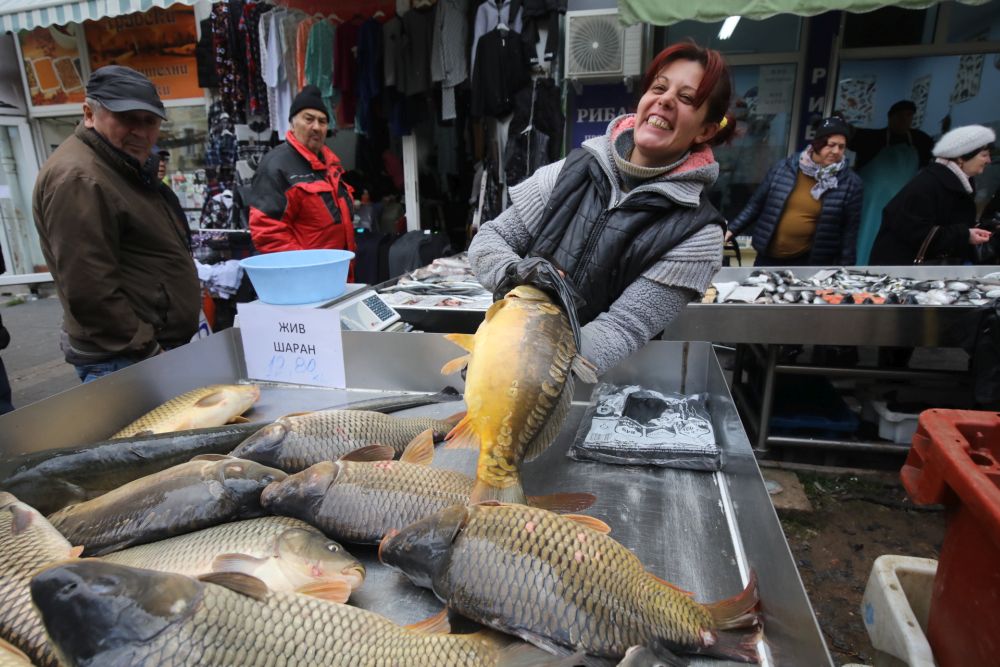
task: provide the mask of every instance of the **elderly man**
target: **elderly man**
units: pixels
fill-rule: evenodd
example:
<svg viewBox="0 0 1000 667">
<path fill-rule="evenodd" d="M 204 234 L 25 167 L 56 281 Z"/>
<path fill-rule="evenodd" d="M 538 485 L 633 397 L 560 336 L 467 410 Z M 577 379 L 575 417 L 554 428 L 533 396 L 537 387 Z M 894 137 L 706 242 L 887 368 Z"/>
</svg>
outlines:
<svg viewBox="0 0 1000 667">
<path fill-rule="evenodd" d="M 305 249 L 340 249 L 355 250 L 353 222 L 353 192 L 342 178 L 344 171 L 337 156 L 325 145 L 329 122 L 325 105 L 317 86 L 308 85 L 294 98 L 290 111 L 291 128 L 287 134 L 285 143 L 272 150 L 262 159 L 253 179 L 252 192 L 248 198 L 252 239 L 257 250 L 264 253 Z"/>
<path fill-rule="evenodd" d="M 34 189 L 33 210 L 41 246 L 64 310 L 62 348 L 67 361 L 75 366 L 80 379 L 85 383 L 190 340 L 197 330 L 201 288 L 188 248 L 186 222 L 177 215 L 179 206 L 173 193 L 155 177 L 159 159 L 151 155 L 162 121 L 166 119 L 164 107 L 152 82 L 132 68 L 108 65 L 95 71 L 87 82 L 83 121 L 42 167 Z"/>
</svg>

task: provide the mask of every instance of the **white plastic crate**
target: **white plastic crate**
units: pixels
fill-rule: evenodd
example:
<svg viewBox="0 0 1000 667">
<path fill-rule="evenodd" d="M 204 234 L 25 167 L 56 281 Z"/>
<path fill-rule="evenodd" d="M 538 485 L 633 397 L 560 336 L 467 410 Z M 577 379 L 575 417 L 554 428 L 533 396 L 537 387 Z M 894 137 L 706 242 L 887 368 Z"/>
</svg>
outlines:
<svg viewBox="0 0 1000 667">
<path fill-rule="evenodd" d="M 876 667 L 887 667 L 899 665 L 910 667 L 937 667 L 925 634 L 937 564 L 937 560 L 895 555 L 883 555 L 875 560 L 862 601 L 862 614 L 866 629 L 876 653 L 874 663 Z"/>
<path fill-rule="evenodd" d="M 910 444 L 918 426 L 919 413 L 912 414 L 908 413 L 894 412 L 888 409 L 886 402 L 876 400 L 870 402 L 877 415 L 879 423 L 878 432 L 879 437 L 899 444 Z"/>
</svg>

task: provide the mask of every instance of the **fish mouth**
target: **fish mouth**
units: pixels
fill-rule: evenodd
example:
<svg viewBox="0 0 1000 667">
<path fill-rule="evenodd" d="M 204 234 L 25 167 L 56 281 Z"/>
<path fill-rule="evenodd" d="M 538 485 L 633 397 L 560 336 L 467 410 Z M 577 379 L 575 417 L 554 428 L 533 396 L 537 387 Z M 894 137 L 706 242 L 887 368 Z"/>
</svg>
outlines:
<svg viewBox="0 0 1000 667">
<path fill-rule="evenodd" d="M 341 570 L 341 574 L 350 587 L 352 591 L 356 590 L 365 581 L 366 571 L 363 565 L 358 564 Z"/>
<path fill-rule="evenodd" d="M 379 562 L 384 564 L 383 555 L 383 550 L 392 539 L 400 533 L 400 531 L 396 529 L 390 529 L 382 538 L 379 544 L 377 555 Z"/>
</svg>

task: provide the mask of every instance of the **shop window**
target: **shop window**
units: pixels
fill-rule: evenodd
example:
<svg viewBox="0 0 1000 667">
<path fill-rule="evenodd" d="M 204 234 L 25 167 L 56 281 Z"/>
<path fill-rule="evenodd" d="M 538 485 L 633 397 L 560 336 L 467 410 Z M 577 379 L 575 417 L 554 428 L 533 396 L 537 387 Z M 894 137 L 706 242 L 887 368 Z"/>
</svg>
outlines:
<svg viewBox="0 0 1000 667">
<path fill-rule="evenodd" d="M 938 10 L 937 6 L 922 10 L 915 10 L 896 7 L 888 7 L 865 13 L 847 13 L 845 17 L 843 45 L 844 49 L 929 44 L 933 42 Z"/>
<path fill-rule="evenodd" d="M 42 147 L 42 161 L 46 160 L 65 139 L 72 135 L 77 124 L 82 118 L 82 112 L 70 116 L 50 117 L 37 119 L 38 128 L 40 132 Z"/>
<path fill-rule="evenodd" d="M 960 43 L 978 41 L 1000 41 L 1000 0 L 994 0 L 986 4 L 973 6 L 956 3 L 949 3 L 949 19 L 947 37 L 948 43 Z"/>
<path fill-rule="evenodd" d="M 690 38 L 700 45 L 716 49 L 728 55 L 788 52 L 798 51 L 802 20 L 798 16 L 783 14 L 764 20 L 741 19 L 728 39 L 718 39 L 723 22 L 705 23 L 694 21 L 684 21 L 656 31 L 657 51 L 668 45 Z"/>
<path fill-rule="evenodd" d="M 732 112 L 736 119 L 736 132 L 730 144 L 714 148 L 715 155 L 720 165 L 720 178 L 708 195 L 727 219 L 733 219 L 743 208 L 772 165 L 786 156 L 791 124 L 792 101 L 797 65 L 789 63 L 785 64 L 753 66 L 737 66 L 731 68 L 735 88 Z"/>
</svg>

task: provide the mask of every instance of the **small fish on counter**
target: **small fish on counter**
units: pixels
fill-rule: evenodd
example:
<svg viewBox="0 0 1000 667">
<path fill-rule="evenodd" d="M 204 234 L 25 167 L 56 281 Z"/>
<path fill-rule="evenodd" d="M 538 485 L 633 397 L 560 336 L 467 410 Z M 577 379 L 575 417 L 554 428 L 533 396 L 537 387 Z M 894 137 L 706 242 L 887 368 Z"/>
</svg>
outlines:
<svg viewBox="0 0 1000 667">
<path fill-rule="evenodd" d="M 91 560 L 84 560 L 47 568 L 35 576 L 30 585 L 32 599 L 44 622 L 46 631 L 67 665 L 117 665 L 133 667 L 179 667 L 187 664 L 202 667 L 262 667 L 279 664 L 354 667 L 361 665 L 432 665 L 436 667 L 510 666 L 567 667 L 577 664 L 578 656 L 554 657 L 534 647 L 488 631 L 459 635 L 448 634 L 448 620 L 443 614 L 406 628 L 370 611 L 300 595 L 269 591 L 258 578 L 230 573 L 211 575 L 198 579 Z"/>
<path fill-rule="evenodd" d="M 315 526 L 331 537 L 357 543 L 375 544 L 390 530 L 397 529 L 452 505 L 467 503 L 476 480 L 458 472 L 430 467 L 435 452 L 431 431 L 425 431 L 410 443 L 398 461 L 391 460 L 393 450 L 384 446 L 384 461 L 354 461 L 350 454 L 336 462 L 321 462 L 268 486 L 261 495 L 261 502 L 265 510 L 279 515 L 297 517 Z M 532 504 L 558 511 L 576 512 L 591 506 L 596 498 L 588 493 L 566 493 L 527 498 Z"/>
<path fill-rule="evenodd" d="M 760 661 L 755 648 L 760 633 L 738 634 L 726 631 L 759 626 L 757 585 L 754 574 L 744 591 L 731 598 L 710 604 L 700 604 L 688 593 L 646 571 L 636 555 L 608 535 L 608 525 L 592 517 L 556 514 L 524 505 L 455 505 L 383 538 L 378 557 L 385 564 L 400 570 L 416 585 L 431 589 L 449 608 L 473 620 L 514 635 L 540 647 L 579 650 L 603 658 L 622 658 L 630 646 L 659 642 L 662 651 L 703 654 L 752 664 Z"/>
<path fill-rule="evenodd" d="M 31 577 L 40 569 L 50 564 L 78 557 L 81 549 L 73 546 L 38 511 L 6 492 L 0 492 L 0 638 L 27 654 L 38 667 L 56 667 L 60 664 L 52 647 L 49 643 L 40 617 L 32 605 L 29 587 Z"/>
<path fill-rule="evenodd" d="M 74 544 L 83 546 L 87 556 L 97 556 L 128 547 L 191 532 L 230 521 L 261 516 L 260 495 L 264 488 L 273 481 L 284 479 L 286 473 L 257 463 L 222 455 L 206 455 L 146 477 L 140 478 L 91 500 L 69 506 L 49 516 L 49 521 Z"/>
<path fill-rule="evenodd" d="M 491 306 L 475 334 L 446 334 L 447 338 L 469 352 L 450 362 L 441 370 L 444 375 L 456 373 L 467 367 L 465 399 L 468 413 L 447 437 L 447 447 L 479 449 L 476 480 L 470 501 L 494 500 L 527 503 L 521 483 L 520 468 L 523 461 L 535 458 L 547 449 L 559 433 L 571 405 L 574 389 L 573 373 L 586 382 L 597 382 L 592 364 L 578 355 L 573 331 L 566 315 L 545 292 L 529 285 L 520 285 Z"/>
<path fill-rule="evenodd" d="M 287 415 L 258 431 L 230 453 L 234 457 L 250 460 L 278 468 L 288 473 L 299 472 L 319 462 L 334 460 L 365 446 L 382 445 L 391 447 L 399 455 L 411 440 L 424 430 L 431 429 L 437 440 L 442 439 L 466 413 L 462 412 L 443 420 L 421 417 L 399 417 L 361 410 L 323 410 Z"/>
<path fill-rule="evenodd" d="M 256 385 L 214 385 L 191 390 L 170 400 L 139 418 L 113 435 L 111 439 L 219 426 L 234 421 L 247 421 L 241 417 L 260 397 L 260 388 Z"/>
<path fill-rule="evenodd" d="M 351 592 L 364 583 L 365 567 L 338 543 L 327 538 L 313 526 L 293 518 L 269 516 L 223 524 L 187 534 L 114 552 L 100 558 L 107 562 L 197 577 L 215 572 L 238 572 L 259 578 L 272 590 L 305 594 L 337 602 L 346 602 Z"/>
</svg>

